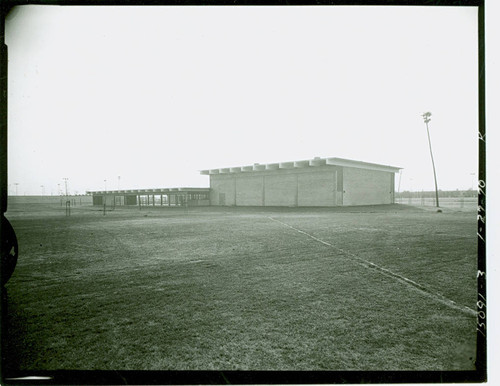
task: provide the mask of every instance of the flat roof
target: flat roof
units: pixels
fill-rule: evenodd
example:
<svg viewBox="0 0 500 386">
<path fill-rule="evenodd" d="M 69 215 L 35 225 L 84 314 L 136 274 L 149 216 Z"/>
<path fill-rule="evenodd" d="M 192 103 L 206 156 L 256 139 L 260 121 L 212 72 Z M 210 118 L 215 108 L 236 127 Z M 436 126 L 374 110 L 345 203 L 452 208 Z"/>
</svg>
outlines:
<svg viewBox="0 0 500 386">
<path fill-rule="evenodd" d="M 323 158 L 319 157 L 316 157 L 308 160 L 288 161 L 275 163 L 247 165 L 248 166 L 229 167 L 201 170 L 200 174 L 205 175 L 209 175 L 235 173 L 256 172 L 270 170 L 314 167 L 329 165 L 336 166 L 341 166 L 389 172 L 398 172 L 403 168 L 399 167 L 379 164 L 340 158 L 332 157 Z"/>
<path fill-rule="evenodd" d="M 177 188 L 158 188 L 144 189 L 122 190 L 117 190 L 95 191 L 87 191 L 86 194 L 129 194 L 134 195 L 149 194 L 164 194 L 180 192 L 189 193 L 209 193 L 211 188 L 189 187 L 179 187 Z"/>
</svg>

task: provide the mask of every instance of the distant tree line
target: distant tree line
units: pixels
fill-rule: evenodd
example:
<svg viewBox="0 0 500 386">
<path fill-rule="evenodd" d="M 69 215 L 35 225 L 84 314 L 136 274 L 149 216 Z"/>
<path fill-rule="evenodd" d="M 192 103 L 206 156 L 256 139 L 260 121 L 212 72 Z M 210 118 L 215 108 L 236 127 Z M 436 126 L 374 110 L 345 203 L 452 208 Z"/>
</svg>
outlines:
<svg viewBox="0 0 500 386">
<path fill-rule="evenodd" d="M 477 190 L 471 190 L 473 189 L 465 190 L 460 190 L 452 190 L 448 191 L 438 190 L 439 196 L 444 198 L 449 197 L 477 197 L 478 193 Z M 435 191 L 405 191 L 396 193 L 395 198 L 431 198 L 435 197 Z"/>
</svg>

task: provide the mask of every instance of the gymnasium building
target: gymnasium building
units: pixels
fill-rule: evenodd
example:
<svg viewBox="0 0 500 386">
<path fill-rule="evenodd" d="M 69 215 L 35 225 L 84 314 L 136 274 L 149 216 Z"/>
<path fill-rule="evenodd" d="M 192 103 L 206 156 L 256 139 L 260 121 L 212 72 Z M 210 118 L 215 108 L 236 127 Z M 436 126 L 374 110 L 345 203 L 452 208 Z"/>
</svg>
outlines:
<svg viewBox="0 0 500 386">
<path fill-rule="evenodd" d="M 209 188 L 172 188 L 87 192 L 93 195 L 93 205 L 105 205 L 160 206 L 250 206 L 323 207 L 365 205 L 390 204 L 394 203 L 395 174 L 402 168 L 339 158 L 324 158 L 316 157 L 314 159 L 242 166 L 203 170 L 199 173 L 209 176 Z"/>
</svg>

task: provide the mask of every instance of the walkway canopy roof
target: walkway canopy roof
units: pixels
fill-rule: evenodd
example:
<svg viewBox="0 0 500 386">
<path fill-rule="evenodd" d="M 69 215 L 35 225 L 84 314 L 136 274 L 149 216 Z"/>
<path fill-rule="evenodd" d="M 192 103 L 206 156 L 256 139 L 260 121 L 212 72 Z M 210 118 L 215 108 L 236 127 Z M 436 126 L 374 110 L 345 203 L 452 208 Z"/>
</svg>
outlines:
<svg viewBox="0 0 500 386">
<path fill-rule="evenodd" d="M 210 188 L 188 187 L 180 187 L 178 188 L 160 188 L 146 189 L 124 190 L 117 190 L 95 191 L 88 191 L 85 193 L 94 195 L 103 194 L 128 195 L 142 195 L 165 194 L 171 194 L 194 193 L 210 193 Z"/>
</svg>

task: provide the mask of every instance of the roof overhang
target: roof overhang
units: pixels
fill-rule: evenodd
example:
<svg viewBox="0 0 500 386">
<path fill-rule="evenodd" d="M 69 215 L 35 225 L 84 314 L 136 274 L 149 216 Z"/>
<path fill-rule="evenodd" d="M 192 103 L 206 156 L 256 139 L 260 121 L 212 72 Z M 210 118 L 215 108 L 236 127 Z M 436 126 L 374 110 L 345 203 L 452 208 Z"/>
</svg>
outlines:
<svg viewBox="0 0 500 386">
<path fill-rule="evenodd" d="M 361 161 L 357 161 L 339 158 L 326 158 L 326 164 L 329 165 L 341 166 L 359 168 L 371 170 L 383 171 L 396 173 L 403 168 L 398 167 L 379 164 L 365 162 Z"/>
<path fill-rule="evenodd" d="M 260 164 L 255 164 L 251 166 L 230 167 L 214 169 L 201 170 L 200 174 L 205 175 L 224 174 L 228 174 L 257 171 L 265 171 L 283 169 L 306 168 L 304 167 L 336 166 L 348 167 L 396 173 L 403 168 L 399 167 L 366 162 L 333 157 L 325 158 L 316 157 L 309 160 L 289 161 L 276 163 Z"/>
</svg>

